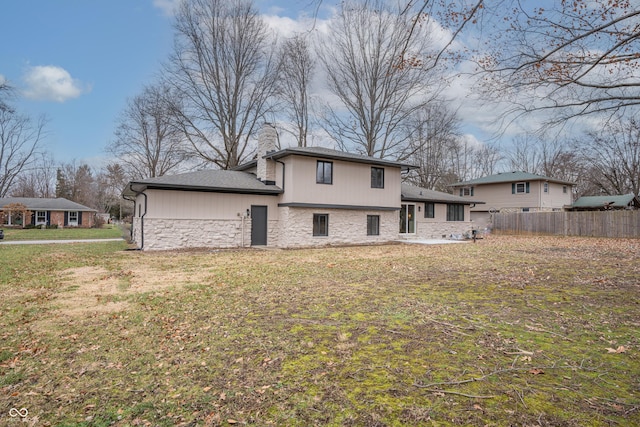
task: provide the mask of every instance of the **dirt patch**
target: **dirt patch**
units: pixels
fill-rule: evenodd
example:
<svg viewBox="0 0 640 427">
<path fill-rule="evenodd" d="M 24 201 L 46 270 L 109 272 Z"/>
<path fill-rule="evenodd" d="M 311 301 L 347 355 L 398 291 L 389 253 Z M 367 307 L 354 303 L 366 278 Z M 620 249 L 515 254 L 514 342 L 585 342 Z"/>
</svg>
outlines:
<svg viewBox="0 0 640 427">
<path fill-rule="evenodd" d="M 158 292 L 170 288 L 183 286 L 207 275 L 203 273 L 193 272 L 162 271 L 152 266 L 139 266 L 136 271 L 128 270 L 110 271 L 103 267 L 86 266 L 64 270 L 60 274 L 63 291 L 56 296 L 60 314 L 71 316 L 82 316 L 90 314 L 118 312 L 127 309 L 129 304 L 125 299 L 131 295 L 152 292 Z"/>
</svg>

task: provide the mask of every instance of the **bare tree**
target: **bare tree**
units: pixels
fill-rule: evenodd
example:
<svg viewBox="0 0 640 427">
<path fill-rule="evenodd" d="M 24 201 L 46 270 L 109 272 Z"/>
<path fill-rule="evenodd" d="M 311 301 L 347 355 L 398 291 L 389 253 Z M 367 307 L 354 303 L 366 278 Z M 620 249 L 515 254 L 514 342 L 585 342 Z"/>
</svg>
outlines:
<svg viewBox="0 0 640 427">
<path fill-rule="evenodd" d="M 106 149 L 116 156 L 127 171 L 130 178 L 138 178 L 157 177 L 180 169 L 191 155 L 187 148 L 187 143 L 182 133 L 175 124 L 173 113 L 174 106 L 180 105 L 179 92 L 165 84 L 161 83 L 144 88 L 141 93 L 130 100 L 121 115 L 115 133 L 115 140 Z"/>
<path fill-rule="evenodd" d="M 5 79 L 0 75 L 0 111 L 10 110 L 11 108 L 4 98 L 10 97 L 13 93 L 13 89 Z"/>
<path fill-rule="evenodd" d="M 31 167 L 25 170 L 17 177 L 15 186 L 11 192 L 12 197 L 36 197 L 49 198 L 55 196 L 55 190 L 56 168 L 54 160 L 49 153 L 42 153 L 37 155 Z"/>
<path fill-rule="evenodd" d="M 249 143 L 269 110 L 268 102 L 275 91 L 277 78 L 274 39 L 252 3 L 244 0 L 187 0 L 182 2 L 176 16 L 175 26 L 176 32 L 174 50 L 166 71 L 166 79 L 185 95 L 184 108 L 175 108 L 181 129 L 194 148 L 198 156 L 224 169 L 235 167 L 248 156 L 250 151 Z"/>
<path fill-rule="evenodd" d="M 541 154 L 542 141 L 534 135 L 528 134 L 524 134 L 514 137 L 511 144 L 505 152 L 506 167 L 510 171 L 522 171 L 539 175 L 542 171 L 542 152 Z"/>
<path fill-rule="evenodd" d="M 307 147 L 307 137 L 310 125 L 309 112 L 310 103 L 309 96 L 309 89 L 314 72 L 315 62 L 312 58 L 309 45 L 304 36 L 297 35 L 283 42 L 280 55 L 280 73 L 282 77 L 279 81 L 279 95 L 283 99 L 288 118 L 293 127 L 292 133 L 295 137 L 299 147 Z"/>
<path fill-rule="evenodd" d="M 420 27 L 418 32 L 410 33 L 414 22 L 400 10 L 391 10 L 383 0 L 366 0 L 361 2 L 347 1 L 342 3 L 338 13 L 331 22 L 328 33 L 322 40 L 319 56 L 327 75 L 329 88 L 341 102 L 339 106 L 328 106 L 324 127 L 344 151 L 355 151 L 368 156 L 399 159 L 406 156 L 407 137 L 402 125 L 411 118 L 414 112 L 423 108 L 437 97 L 436 73 L 428 64 L 433 59 L 433 51 L 428 28 Z"/>
<path fill-rule="evenodd" d="M 56 197 L 62 197 L 67 199 L 101 211 L 103 210 L 99 203 L 98 198 L 99 193 L 93 172 L 89 165 L 83 164 L 79 166 L 74 162 L 62 164 L 57 170 L 56 183 Z"/>
<path fill-rule="evenodd" d="M 46 121 L 43 117 L 34 121 L 30 117 L 19 114 L 11 108 L 0 108 L 0 197 L 5 197 L 12 189 L 19 175 L 30 168 L 36 160 L 39 148 L 43 138 Z"/>
<path fill-rule="evenodd" d="M 626 110 L 633 114 L 640 103 L 640 11 L 633 0 L 610 1 L 606 0 L 594 0 L 589 2 L 571 1 L 554 2 L 540 6 L 537 2 L 510 1 L 499 19 L 494 20 L 495 31 L 488 32 L 493 48 L 478 61 L 481 69 L 487 72 L 484 96 L 494 95 L 513 102 L 513 107 L 507 114 L 511 121 L 525 113 L 547 111 L 546 124 L 565 124 L 567 120 L 587 115 L 603 113 L 609 115 Z"/>
<path fill-rule="evenodd" d="M 407 178 L 410 182 L 421 187 L 436 190 L 445 190 L 445 181 L 451 170 L 450 153 L 460 137 L 460 122 L 455 113 L 447 108 L 445 104 L 432 104 L 413 112 L 412 119 L 406 122 L 405 127 L 408 137 L 408 145 L 410 153 L 406 160 L 412 164 L 418 166 L 418 169 L 412 170 Z"/>
<path fill-rule="evenodd" d="M 100 209 L 105 213 L 109 213 L 111 217 L 120 220 L 132 214 L 132 206 L 122 198 L 122 193 L 126 185 L 131 178 L 123 166 L 117 162 L 110 162 L 96 174 L 97 194 L 97 203 Z"/>
<path fill-rule="evenodd" d="M 635 118 L 618 117 L 618 120 L 607 122 L 599 132 L 589 132 L 583 143 L 585 154 L 591 167 L 591 174 L 588 178 L 601 193 L 612 195 L 633 193 L 637 195 L 640 193 L 640 122 Z"/>
</svg>

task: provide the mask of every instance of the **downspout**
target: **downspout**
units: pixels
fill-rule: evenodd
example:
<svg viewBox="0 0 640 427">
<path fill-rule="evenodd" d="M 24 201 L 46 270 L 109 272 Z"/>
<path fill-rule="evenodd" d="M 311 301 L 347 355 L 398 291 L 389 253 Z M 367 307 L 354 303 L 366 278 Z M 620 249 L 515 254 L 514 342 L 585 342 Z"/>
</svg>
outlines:
<svg viewBox="0 0 640 427">
<path fill-rule="evenodd" d="M 275 159 L 273 159 L 273 156 L 268 156 L 270 157 L 265 157 L 282 165 L 282 184 L 281 189 L 282 187 L 282 191 L 284 194 L 285 186 L 285 172 L 286 164 L 283 162 L 279 160 Z"/>
<path fill-rule="evenodd" d="M 140 250 L 144 250 L 144 218 L 147 212 L 147 194 L 142 191 L 136 191 L 133 187 L 131 183 L 129 185 L 129 189 L 136 194 L 136 199 L 139 195 L 143 195 L 145 200 L 144 207 L 144 213 L 140 217 Z M 122 197 L 126 200 L 133 201 L 134 203 L 134 216 L 136 209 L 135 199 L 128 199 L 124 196 Z M 130 238 L 133 239 L 133 226 L 130 232 Z"/>
</svg>

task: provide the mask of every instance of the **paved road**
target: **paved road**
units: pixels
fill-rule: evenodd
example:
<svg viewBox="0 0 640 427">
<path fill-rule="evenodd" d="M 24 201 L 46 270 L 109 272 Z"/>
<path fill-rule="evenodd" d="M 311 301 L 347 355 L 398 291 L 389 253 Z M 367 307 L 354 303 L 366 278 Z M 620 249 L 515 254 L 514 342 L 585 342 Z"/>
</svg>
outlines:
<svg viewBox="0 0 640 427">
<path fill-rule="evenodd" d="M 30 244 L 44 244 L 67 243 L 101 242 L 116 241 L 120 241 L 125 240 L 122 238 L 110 238 L 106 239 L 80 239 L 58 240 L 32 240 L 10 241 L 0 240 L 0 245 L 7 245 Z"/>
</svg>

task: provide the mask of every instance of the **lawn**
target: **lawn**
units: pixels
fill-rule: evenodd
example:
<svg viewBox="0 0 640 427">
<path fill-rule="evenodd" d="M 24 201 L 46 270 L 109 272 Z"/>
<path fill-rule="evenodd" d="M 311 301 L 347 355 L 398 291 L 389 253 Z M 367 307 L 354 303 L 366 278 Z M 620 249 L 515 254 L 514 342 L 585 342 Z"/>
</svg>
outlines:
<svg viewBox="0 0 640 427">
<path fill-rule="evenodd" d="M 490 236 L 475 243 L 443 245 L 394 245 L 292 250 L 260 250 L 152 252 L 126 251 L 126 243 L 0 246 L 0 425 L 21 425 L 18 410 L 23 408 L 24 422 L 39 426 L 215 426 L 219 425 L 296 426 L 583 426 L 640 425 L 640 240 Z"/>
<path fill-rule="evenodd" d="M 123 231 L 118 225 L 106 225 L 100 228 L 79 228 L 71 227 L 46 229 L 36 228 L 25 229 L 11 228 L 4 228 L 4 241 L 39 240 L 55 240 L 78 239 L 93 239 L 116 238 L 123 237 Z"/>
</svg>

